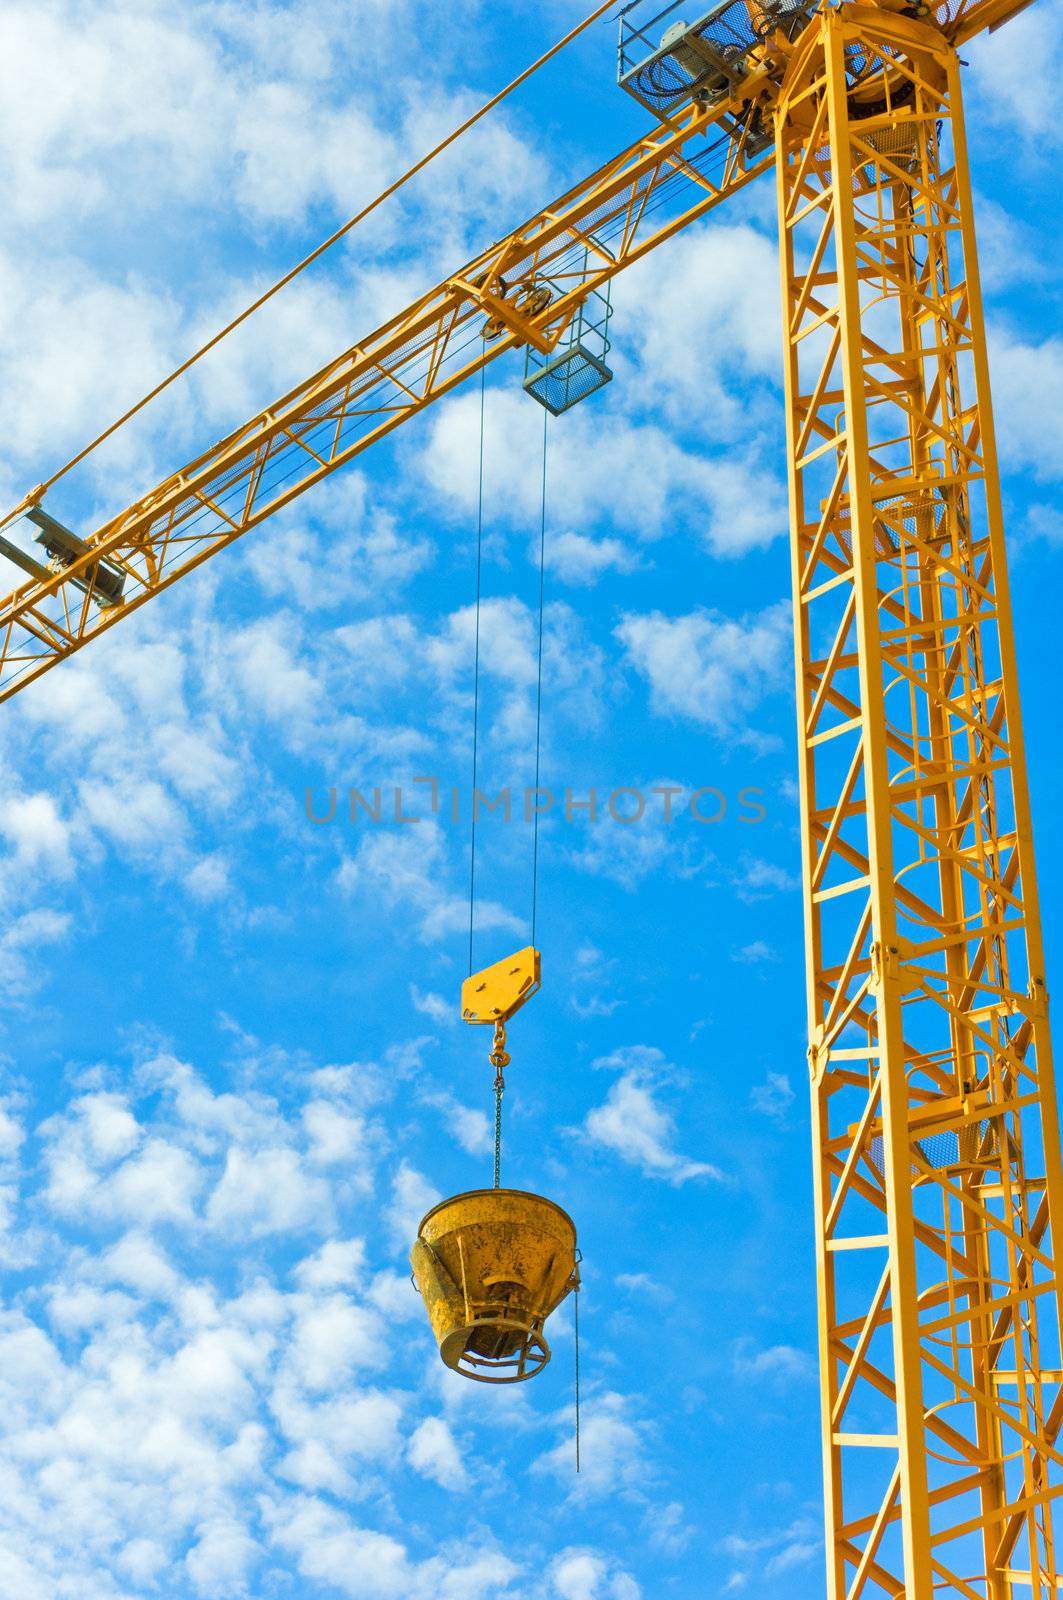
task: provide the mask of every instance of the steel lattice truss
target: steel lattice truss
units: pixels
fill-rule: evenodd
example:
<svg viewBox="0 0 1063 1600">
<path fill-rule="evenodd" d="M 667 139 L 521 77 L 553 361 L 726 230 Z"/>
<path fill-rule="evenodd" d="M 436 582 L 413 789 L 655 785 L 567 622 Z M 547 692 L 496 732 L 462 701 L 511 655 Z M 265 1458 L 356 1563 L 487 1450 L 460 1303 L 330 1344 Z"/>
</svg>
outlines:
<svg viewBox="0 0 1063 1600">
<path fill-rule="evenodd" d="M 556 348 L 587 295 L 773 165 L 771 152 L 748 150 L 749 106 L 727 101 L 711 109 L 694 108 L 626 151 L 251 421 L 90 535 L 88 552 L 49 578 L 25 582 L 0 608 L 0 701 L 7 697 L 356 456 L 497 357 L 528 342 L 544 353 Z M 97 575 L 103 569 L 125 578 L 122 604 L 103 605 Z M 544 310 L 537 302 L 536 287 L 545 278 L 561 291 Z"/>
<path fill-rule="evenodd" d="M 782 88 L 777 121 L 802 795 L 830 1600 L 877 1594 L 993 1600 L 1058 1592 L 1051 1505 L 1063 1485 L 1058 1297 L 1052 1242 L 1063 1191 L 1022 738 L 956 56 L 928 27 L 854 8 L 825 16 L 804 38 Z M 853 93 L 853 73 L 870 62 L 880 68 L 876 98 Z"/>
</svg>

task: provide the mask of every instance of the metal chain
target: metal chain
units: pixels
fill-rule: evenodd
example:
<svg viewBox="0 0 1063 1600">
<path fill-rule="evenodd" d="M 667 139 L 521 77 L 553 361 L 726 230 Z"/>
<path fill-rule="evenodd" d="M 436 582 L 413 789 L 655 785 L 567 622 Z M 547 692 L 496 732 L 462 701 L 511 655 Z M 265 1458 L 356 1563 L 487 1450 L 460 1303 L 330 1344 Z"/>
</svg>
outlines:
<svg viewBox="0 0 1063 1600">
<path fill-rule="evenodd" d="M 503 1088 L 500 1077 L 495 1082 L 495 1131 L 493 1188 L 500 1189 L 501 1133 Z"/>
<path fill-rule="evenodd" d="M 493 1047 L 489 1058 L 495 1069 L 494 1091 L 495 1095 L 495 1141 L 494 1164 L 494 1189 L 500 1188 L 502 1100 L 504 1092 L 504 1069 L 509 1063 L 511 1058 L 505 1049 L 506 1037 L 504 1020 L 498 1020 L 495 1025 Z"/>
</svg>

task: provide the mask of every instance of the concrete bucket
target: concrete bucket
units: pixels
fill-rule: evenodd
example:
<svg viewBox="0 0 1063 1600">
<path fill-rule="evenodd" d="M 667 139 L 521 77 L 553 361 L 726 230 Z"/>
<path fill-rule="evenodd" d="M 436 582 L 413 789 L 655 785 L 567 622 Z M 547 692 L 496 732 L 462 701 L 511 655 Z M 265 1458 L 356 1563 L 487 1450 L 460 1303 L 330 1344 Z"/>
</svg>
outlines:
<svg viewBox="0 0 1063 1600">
<path fill-rule="evenodd" d="M 544 1197 L 517 1190 L 489 1189 L 469 1192 L 441 1202 L 423 1217 L 410 1257 L 416 1284 L 424 1300 L 444 1364 L 468 1377 L 482 1382 L 505 1383 L 524 1381 L 541 1371 L 551 1357 L 543 1329 L 545 1321 L 577 1283 L 576 1230 L 563 1209 Z"/>
</svg>

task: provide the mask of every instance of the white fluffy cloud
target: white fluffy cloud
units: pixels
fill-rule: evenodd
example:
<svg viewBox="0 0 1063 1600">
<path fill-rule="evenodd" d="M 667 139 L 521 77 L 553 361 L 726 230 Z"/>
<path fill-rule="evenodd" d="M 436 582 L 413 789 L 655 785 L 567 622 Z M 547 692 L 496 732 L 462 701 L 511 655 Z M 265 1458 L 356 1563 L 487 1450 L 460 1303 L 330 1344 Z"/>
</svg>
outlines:
<svg viewBox="0 0 1063 1600">
<path fill-rule="evenodd" d="M 659 1091 L 674 1075 L 674 1070 L 656 1047 L 637 1046 L 625 1048 L 594 1062 L 596 1067 L 620 1072 L 602 1105 L 590 1109 L 582 1129 L 592 1142 L 612 1152 L 622 1160 L 638 1167 L 647 1177 L 658 1178 L 677 1186 L 698 1178 L 722 1179 L 723 1174 L 714 1164 L 689 1159 L 674 1148 L 676 1130 L 673 1115 L 660 1104 Z"/>
<path fill-rule="evenodd" d="M 0 935 L 0 995 L 9 1000 L 21 998 L 35 983 L 34 952 L 63 938 L 71 926 L 71 915 L 42 907 L 22 913 L 14 918 Z"/>
<path fill-rule="evenodd" d="M 779 957 L 774 948 L 766 941 L 762 939 L 754 939 L 749 943 L 740 947 L 733 951 L 731 959 L 741 964 L 756 965 L 778 961 Z"/>
<path fill-rule="evenodd" d="M 74 1102 L 66 1113 L 52 1118 L 42 1126 L 48 1175 L 46 1198 L 56 1215 L 104 1223 L 113 1220 L 151 1224 L 162 1221 L 187 1223 L 193 1220 L 195 1201 L 204 1180 L 198 1164 L 189 1151 L 163 1137 L 146 1137 L 122 1096 L 94 1092 Z"/>
<path fill-rule="evenodd" d="M 487 1116 L 483 1111 L 463 1104 L 447 1091 L 421 1090 L 420 1101 L 438 1111 L 443 1126 L 468 1155 L 483 1155 L 492 1149 L 492 1133 Z"/>
<path fill-rule="evenodd" d="M 781 386 L 781 335 L 779 272 L 775 240 L 746 224 L 708 223 L 692 227 L 663 251 L 653 253 L 625 273 L 616 288 L 622 327 L 630 326 L 638 354 L 638 368 L 629 376 L 639 384 L 639 405 L 652 406 L 678 425 L 697 419 L 714 440 L 731 437 L 743 445 L 759 419 L 750 401 L 751 380 L 767 380 L 773 388 Z M 628 381 L 628 363 L 619 361 L 619 383 Z M 780 431 L 776 447 L 783 449 Z"/>
<path fill-rule="evenodd" d="M 631 1407 L 624 1397 L 607 1390 L 582 1407 L 580 1423 L 581 1451 L 581 1471 L 577 1478 L 574 1469 L 574 1413 L 564 1413 L 562 1435 L 557 1445 L 539 1457 L 533 1467 L 534 1472 L 551 1475 L 569 1489 L 572 1498 L 582 1501 L 608 1496 L 637 1494 L 645 1479 L 647 1461 L 645 1427 L 632 1413 Z"/>
<path fill-rule="evenodd" d="M 456 1009 L 453 1003 L 439 994 L 430 991 L 422 993 L 415 984 L 410 984 L 410 999 L 416 1011 L 428 1016 L 436 1026 L 451 1025 L 456 1019 Z"/>
<path fill-rule="evenodd" d="M 380 504 L 363 473 L 350 470 L 317 487 L 313 495 L 286 513 L 279 513 L 264 537 L 251 537 L 244 548 L 247 565 L 265 596 L 296 607 L 301 614 L 352 606 L 386 592 L 391 598 L 432 559 L 432 541 L 401 524 L 393 512 Z M 341 636 L 359 665 L 369 665 L 357 655 L 358 628 L 354 625 Z"/>
<path fill-rule="evenodd" d="M 785 507 L 776 478 L 761 469 L 747 449 L 718 458 L 685 447 L 661 425 L 612 414 L 604 427 L 601 417 L 579 409 L 556 430 L 549 446 L 551 480 L 564 485 L 563 513 L 569 532 L 581 533 L 607 518 L 616 529 L 640 541 L 654 541 L 678 526 L 688 526 L 716 555 L 736 555 L 772 542 L 787 530 Z M 541 491 L 541 426 L 536 407 L 520 392 L 493 390 L 485 427 L 485 501 L 498 523 L 527 532 L 538 523 Z M 476 507 L 479 448 L 479 396 L 462 395 L 445 403 L 435 415 L 422 467 L 430 485 L 463 517 L 473 516 Z M 583 582 L 594 572 L 629 559 L 615 539 L 612 550 L 567 549 Z"/>
<path fill-rule="evenodd" d="M 761 1347 L 751 1338 L 745 1338 L 736 1345 L 733 1360 L 734 1374 L 741 1379 L 785 1392 L 795 1381 L 814 1382 L 817 1370 L 815 1361 L 807 1352 L 786 1344 Z"/>
<path fill-rule="evenodd" d="M 752 616 L 735 620 L 704 609 L 671 618 L 659 612 L 626 615 L 616 631 L 634 668 L 649 682 L 652 708 L 659 715 L 680 716 L 709 725 L 716 733 L 741 739 L 755 737 L 747 725 L 750 716 L 766 696 L 781 689 L 787 680 L 790 654 L 790 616 L 788 602 L 779 602 Z"/>
<path fill-rule="evenodd" d="M 1054 336 L 1037 343 L 1022 340 L 1001 327 L 993 331 L 990 349 L 994 408 L 1003 457 L 1011 468 L 1027 467 L 1040 481 L 1056 482 L 1063 471 L 1063 341 Z"/>
<path fill-rule="evenodd" d="M 753 1109 L 780 1123 L 784 1122 L 787 1114 L 795 1099 L 795 1094 L 789 1079 L 785 1074 L 769 1071 L 762 1084 L 754 1085 L 750 1092 L 750 1102 Z"/>
<path fill-rule="evenodd" d="M 822 1558 L 822 1537 L 818 1517 L 800 1516 L 784 1526 L 762 1529 L 753 1534 L 732 1533 L 720 1541 L 719 1549 L 737 1565 L 720 1592 L 727 1593 L 744 1592 L 751 1582 L 771 1579 Z"/>
<path fill-rule="evenodd" d="M 340 867 L 337 879 L 340 888 L 349 895 L 367 897 L 416 918 L 417 933 L 426 943 L 452 936 L 468 924 L 468 897 L 452 886 L 455 874 L 441 828 L 428 817 L 402 828 L 372 828 Z M 517 917 L 494 901 L 479 898 L 475 909 L 479 928 L 517 931 L 522 925 Z"/>
<path fill-rule="evenodd" d="M 333 1588 L 335 1594 L 375 1600 L 467 1600 L 485 1592 L 506 1592 L 521 1570 L 515 1561 L 490 1548 L 477 1548 L 474 1542 L 446 1544 L 440 1554 L 417 1562 L 397 1538 L 368 1530 L 340 1511 L 319 1500 L 308 1498 L 282 1506 L 270 1514 L 274 1544 L 291 1554 L 301 1575 Z"/>
<path fill-rule="evenodd" d="M 166 1223 L 185 1229 L 207 1229 L 251 1239 L 319 1233 L 329 1228 L 337 1197 L 366 1191 L 382 1141 L 374 1122 L 349 1104 L 344 1077 L 312 1083 L 298 1118 L 288 1122 L 270 1096 L 213 1093 L 189 1065 L 162 1054 L 144 1061 L 137 1076 L 145 1094 L 162 1091 L 169 1116 L 149 1134 L 136 1115 L 130 1096 L 101 1088 L 80 1096 L 40 1126 L 48 1181 L 44 1196 L 55 1215 L 129 1227 Z"/>
<path fill-rule="evenodd" d="M 395 1355 L 389 1327 L 408 1320 L 418 1304 L 404 1274 L 369 1271 L 363 1238 L 335 1234 L 308 1250 L 303 1196 L 309 1183 L 319 1226 L 344 1198 L 342 1178 L 296 1177 L 302 1156 L 305 1104 L 322 1104 L 326 1086 L 351 1096 L 350 1068 L 304 1073 L 306 1101 L 288 1118 L 262 1090 L 212 1092 L 189 1064 L 158 1054 L 143 1060 L 130 1093 L 98 1086 L 74 1094 L 30 1136 L 44 1153 L 46 1217 L 77 1220 L 84 1244 L 50 1234 L 38 1292 L 0 1314 L 0 1400 L 6 1418 L 0 1470 L 8 1487 L 0 1522 L 0 1582 L 35 1600 L 58 1594 L 125 1600 L 151 1593 L 162 1575 L 209 1599 L 255 1592 L 291 1569 L 339 1594 L 462 1600 L 485 1585 L 523 1599 L 525 1571 L 488 1541 L 478 1537 L 434 1553 L 377 1525 L 380 1474 L 410 1474 L 448 1492 L 463 1491 L 472 1476 L 464 1445 L 446 1416 L 420 1413 L 409 1390 L 384 1388 L 380 1377 Z M 600 1462 L 617 1461 L 638 1432 L 615 1395 L 591 1411 L 589 1436 Z M 400 1252 L 435 1192 L 419 1172 L 402 1163 L 394 1181 L 393 1216 Z M 25 1133 L 13 1106 L 0 1113 L 0 1162 L 16 1184 Z M 618 1568 L 607 1562 L 606 1600 L 628 1600 Z M 238 1203 L 239 1212 L 222 1235 L 220 1208 Z M 432 1341 L 418 1311 L 414 1326 L 426 1352 Z M 336 1507 L 335 1496 L 360 1509 L 358 1517 Z"/>
<path fill-rule="evenodd" d="M 388 1216 L 392 1237 L 398 1249 L 409 1248 L 416 1236 L 421 1219 L 428 1210 L 441 1200 L 442 1196 L 426 1177 L 404 1159 L 394 1174 L 392 1182 L 392 1196 Z"/>
<path fill-rule="evenodd" d="M 408 1448 L 410 1462 L 414 1469 L 447 1490 L 463 1490 L 467 1484 L 467 1475 L 460 1451 L 448 1423 L 440 1417 L 426 1417 L 411 1435 Z"/>
<path fill-rule="evenodd" d="M 38 873 L 44 870 L 61 878 L 67 878 L 73 870 L 70 826 L 62 816 L 53 796 L 44 791 L 29 794 L 7 796 L 0 806 L 0 831 L 13 847 L 15 858 L 15 870 L 31 869 Z"/>
<path fill-rule="evenodd" d="M 1004 28 L 977 37 L 963 48 L 970 61 L 969 107 L 980 121 L 993 123 L 1024 136 L 1026 160 L 1034 159 L 1059 145 L 1059 129 L 1053 114 L 1059 88 L 1050 63 L 1058 57 L 1063 39 L 1063 19 L 1058 6 L 1051 5 L 1030 9 L 1012 18 Z"/>
<path fill-rule="evenodd" d="M 547 535 L 544 551 L 545 567 L 564 582 L 574 586 L 592 585 L 606 571 L 611 569 L 623 573 L 633 571 L 639 564 L 638 554 L 633 548 L 614 537 L 595 538 L 570 530 Z"/>
<path fill-rule="evenodd" d="M 206 1214 L 212 1225 L 225 1230 L 248 1231 L 253 1235 L 321 1227 L 328 1224 L 328 1190 L 323 1181 L 307 1174 L 298 1153 L 287 1146 L 246 1151 L 230 1149 L 224 1171 L 210 1197 Z"/>
<path fill-rule="evenodd" d="M 443 76 L 432 18 L 405 4 L 360 7 L 357 51 L 350 50 L 349 20 L 338 5 L 286 4 L 277 14 L 210 3 L 129 12 L 114 0 L 88 7 L 80 0 L 53 0 L 48 6 L 8 5 L 0 23 L 0 126 L 7 158 L 1 192 L 13 251 L 0 265 L 10 323 L 4 330 L 5 388 L 22 396 L 7 440 L 19 455 L 33 452 L 43 428 L 71 444 L 123 408 L 265 285 L 261 273 L 227 283 L 221 228 L 294 232 L 317 212 L 337 221 L 361 206 L 474 109 L 478 95 Z M 345 291 L 338 297 L 317 273 L 302 280 L 256 320 L 253 340 L 235 339 L 184 387 L 185 398 L 156 412 L 185 426 L 230 404 L 228 426 L 270 396 L 259 391 L 252 402 L 240 367 L 277 393 L 335 352 L 338 328 L 353 337 L 351 302 L 369 327 L 421 284 L 462 260 L 501 213 L 515 223 L 551 185 L 548 159 L 504 107 L 488 129 L 476 128 L 394 202 L 336 258 Z M 419 260 L 381 274 L 378 252 L 410 236 L 420 240 Z M 201 303 L 181 310 L 161 278 L 176 251 L 182 252 L 183 290 Z M 395 78 L 394 39 L 407 28 L 421 47 Z M 195 214 L 198 249 L 190 254 L 180 219 Z M 438 220 L 431 230 L 415 225 L 427 203 Z M 105 245 L 113 239 L 120 270 Z"/>
<path fill-rule="evenodd" d="M 557 1600 L 639 1600 L 642 1591 L 629 1574 L 619 1569 L 615 1563 L 592 1551 L 574 1549 L 563 1552 L 553 1563 L 549 1576 Z"/>
</svg>

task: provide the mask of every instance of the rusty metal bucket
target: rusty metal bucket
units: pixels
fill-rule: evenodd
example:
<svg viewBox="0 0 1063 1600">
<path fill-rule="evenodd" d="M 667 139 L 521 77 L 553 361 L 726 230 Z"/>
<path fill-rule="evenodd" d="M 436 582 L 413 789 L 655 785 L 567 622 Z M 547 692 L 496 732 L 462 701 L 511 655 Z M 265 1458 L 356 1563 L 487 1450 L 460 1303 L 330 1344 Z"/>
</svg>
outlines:
<svg viewBox="0 0 1063 1600">
<path fill-rule="evenodd" d="M 468 1192 L 439 1203 L 423 1219 L 410 1254 L 415 1282 L 424 1300 L 442 1359 L 447 1366 L 477 1381 L 497 1383 L 521 1382 L 537 1374 L 551 1358 L 542 1325 L 577 1282 L 576 1228 L 567 1214 L 549 1199 L 530 1193 L 503 1188 Z"/>
</svg>

